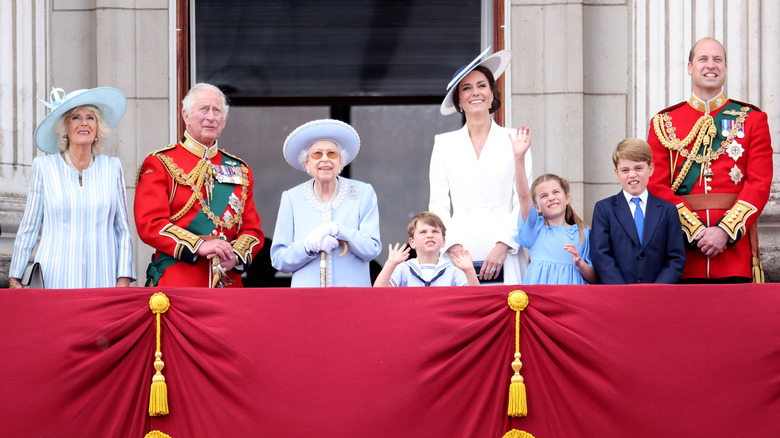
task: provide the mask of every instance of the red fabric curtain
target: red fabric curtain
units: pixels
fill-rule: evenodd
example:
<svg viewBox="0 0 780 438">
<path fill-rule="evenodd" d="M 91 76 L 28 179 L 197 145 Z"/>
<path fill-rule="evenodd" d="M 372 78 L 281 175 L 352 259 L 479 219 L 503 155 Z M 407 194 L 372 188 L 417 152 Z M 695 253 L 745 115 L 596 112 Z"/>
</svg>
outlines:
<svg viewBox="0 0 780 438">
<path fill-rule="evenodd" d="M 13 290 L 0 292 L 0 386 L 0 422 L 3 436 L 26 437 L 98 436 L 139 438 L 156 429 L 176 438 L 229 436 L 296 437 L 501 437 L 513 427 L 540 437 L 652 437 L 731 436 L 770 437 L 780 435 L 780 291 L 776 285 L 714 286 L 648 286 L 522 287 L 531 303 L 521 314 L 520 348 L 528 397 L 528 418 L 506 417 L 514 342 L 514 313 L 506 304 L 513 287 L 357 289 L 254 289 L 234 290 L 180 289 Z M 162 351 L 170 414 L 161 418 L 147 416 L 155 346 L 155 321 L 148 302 L 154 291 L 167 294 L 172 306 L 162 317 Z"/>
</svg>

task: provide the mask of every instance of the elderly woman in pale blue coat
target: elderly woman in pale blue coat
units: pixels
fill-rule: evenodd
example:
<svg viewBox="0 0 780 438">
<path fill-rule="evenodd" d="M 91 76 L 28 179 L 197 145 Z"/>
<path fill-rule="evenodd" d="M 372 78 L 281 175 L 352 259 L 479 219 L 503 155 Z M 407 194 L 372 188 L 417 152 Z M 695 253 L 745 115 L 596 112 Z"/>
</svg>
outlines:
<svg viewBox="0 0 780 438">
<path fill-rule="evenodd" d="M 360 146 L 359 135 L 350 125 L 336 120 L 324 119 L 306 123 L 292 132 L 285 141 L 283 152 L 286 160 L 292 167 L 308 173 L 313 178 L 282 193 L 271 251 L 272 265 L 281 272 L 292 273 L 292 287 L 342 286 L 371 287 L 369 264 L 381 252 L 379 215 L 376 195 L 371 185 L 339 176 L 340 171 L 356 156 Z"/>
</svg>

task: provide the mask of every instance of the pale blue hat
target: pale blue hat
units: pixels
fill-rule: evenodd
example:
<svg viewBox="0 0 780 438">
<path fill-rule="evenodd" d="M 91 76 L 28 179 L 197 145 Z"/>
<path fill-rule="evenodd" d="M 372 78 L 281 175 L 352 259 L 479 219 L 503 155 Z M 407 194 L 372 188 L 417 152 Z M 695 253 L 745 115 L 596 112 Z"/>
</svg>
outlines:
<svg viewBox="0 0 780 438">
<path fill-rule="evenodd" d="M 51 111 L 36 128 L 34 136 L 36 146 L 42 151 L 50 154 L 59 153 L 58 142 L 54 132 L 54 126 L 69 110 L 87 105 L 92 105 L 98 108 L 105 123 L 113 129 L 119 122 L 126 111 L 127 99 L 123 92 L 115 88 L 109 87 L 99 87 L 91 89 L 80 89 L 66 94 L 62 88 L 52 88 L 48 102 L 41 100 Z"/>
<path fill-rule="evenodd" d="M 321 119 L 308 122 L 300 126 L 290 133 L 284 143 L 283 150 L 283 154 L 287 162 L 294 168 L 303 171 L 307 171 L 298 160 L 301 152 L 309 147 L 316 142 L 325 140 L 333 142 L 348 152 L 348 160 L 341 166 L 345 166 L 355 158 L 360 148 L 360 139 L 358 134 L 354 128 L 348 124 L 338 120 L 330 119 Z"/>
<path fill-rule="evenodd" d="M 511 58 L 511 50 L 502 50 L 493 54 L 482 60 L 481 59 L 490 51 L 491 47 L 489 47 L 478 56 L 469 64 L 458 69 L 450 82 L 447 86 L 447 93 L 442 103 L 440 110 L 442 115 L 447 115 L 455 113 L 456 109 L 453 104 L 452 96 L 456 89 L 456 86 L 464 77 L 478 66 L 483 65 L 491 71 L 496 81 L 499 78 L 510 64 Z"/>
</svg>

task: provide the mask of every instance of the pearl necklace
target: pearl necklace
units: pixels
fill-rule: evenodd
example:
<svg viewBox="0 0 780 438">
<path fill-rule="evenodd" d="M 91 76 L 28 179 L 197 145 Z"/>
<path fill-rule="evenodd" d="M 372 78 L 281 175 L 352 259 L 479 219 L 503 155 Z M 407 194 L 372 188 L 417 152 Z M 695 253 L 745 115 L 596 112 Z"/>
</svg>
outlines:
<svg viewBox="0 0 780 438">
<path fill-rule="evenodd" d="M 68 150 L 66 150 L 64 154 L 65 159 L 68 166 L 77 172 L 79 177 L 79 184 L 83 186 L 83 178 L 82 171 L 79 171 L 72 162 Z M 94 160 L 93 156 L 90 157 L 90 162 L 87 168 L 91 167 L 92 164 Z"/>
</svg>

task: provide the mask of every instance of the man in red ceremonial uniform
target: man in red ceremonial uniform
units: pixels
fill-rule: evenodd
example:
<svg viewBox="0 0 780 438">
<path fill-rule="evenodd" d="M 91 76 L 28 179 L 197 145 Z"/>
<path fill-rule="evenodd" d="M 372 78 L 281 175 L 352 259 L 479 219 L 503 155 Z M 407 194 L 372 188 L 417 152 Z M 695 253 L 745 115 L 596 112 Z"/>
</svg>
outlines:
<svg viewBox="0 0 780 438">
<path fill-rule="evenodd" d="M 157 250 L 147 270 L 146 286 L 241 287 L 241 274 L 250 264 L 263 245 L 263 234 L 260 227 L 261 222 L 253 201 L 253 178 L 248 164 L 218 148 L 217 141 L 228 118 L 228 106 L 224 94 L 212 85 L 200 83 L 192 87 L 182 102 L 182 115 L 187 128 L 180 143 L 149 154 L 139 168 L 134 207 L 136 226 L 141 240 Z"/>
<path fill-rule="evenodd" d="M 692 79 L 693 94 L 689 100 L 665 109 L 652 119 L 648 139 L 653 151 L 655 170 L 648 186 L 650 192 L 676 205 L 684 234 L 689 245 L 686 264 L 681 281 L 690 283 L 763 281 L 755 223 L 768 200 L 773 173 L 772 150 L 766 114 L 753 105 L 728 99 L 723 92 L 727 71 L 725 49 L 716 39 L 704 38 L 693 45 L 689 55 L 688 72 Z"/>
</svg>

